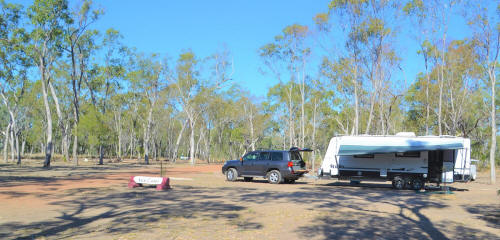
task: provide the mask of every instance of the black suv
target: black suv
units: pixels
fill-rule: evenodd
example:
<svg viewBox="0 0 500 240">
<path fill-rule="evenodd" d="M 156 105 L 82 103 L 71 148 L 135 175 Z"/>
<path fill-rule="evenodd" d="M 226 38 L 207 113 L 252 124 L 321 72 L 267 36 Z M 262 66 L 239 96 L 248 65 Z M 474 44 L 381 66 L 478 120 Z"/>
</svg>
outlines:
<svg viewBox="0 0 500 240">
<path fill-rule="evenodd" d="M 228 181 L 234 181 L 239 177 L 244 177 L 244 181 L 251 181 L 255 177 L 264 177 L 271 183 L 276 184 L 285 182 L 286 183 L 292 183 L 308 172 L 305 168 L 305 163 L 302 158 L 300 152 L 303 151 L 313 151 L 309 149 L 302 149 L 294 147 L 288 151 L 284 150 L 261 150 L 249 152 L 238 160 L 231 160 L 227 161 L 222 168 L 222 172 L 224 173 Z"/>
</svg>

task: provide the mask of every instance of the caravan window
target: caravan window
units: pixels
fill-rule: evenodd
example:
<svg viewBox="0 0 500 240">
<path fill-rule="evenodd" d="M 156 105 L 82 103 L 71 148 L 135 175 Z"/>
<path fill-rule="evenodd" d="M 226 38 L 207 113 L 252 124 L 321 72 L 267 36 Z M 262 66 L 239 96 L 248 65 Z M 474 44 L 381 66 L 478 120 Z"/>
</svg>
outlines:
<svg viewBox="0 0 500 240">
<path fill-rule="evenodd" d="M 395 157 L 404 157 L 419 158 L 420 156 L 420 152 L 418 151 L 411 151 L 411 152 L 395 153 Z"/>
<path fill-rule="evenodd" d="M 354 158 L 374 158 L 374 154 L 362 154 L 360 155 L 354 155 Z"/>
</svg>

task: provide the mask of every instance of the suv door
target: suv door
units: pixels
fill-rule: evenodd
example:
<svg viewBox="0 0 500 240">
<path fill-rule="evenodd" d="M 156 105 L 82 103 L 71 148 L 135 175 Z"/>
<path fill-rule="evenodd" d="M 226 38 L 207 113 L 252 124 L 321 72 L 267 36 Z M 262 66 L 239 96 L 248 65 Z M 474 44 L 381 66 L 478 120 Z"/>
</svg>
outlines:
<svg viewBox="0 0 500 240">
<path fill-rule="evenodd" d="M 271 161 L 271 152 L 260 152 L 259 157 L 255 164 L 255 169 L 256 171 L 255 175 L 264 176 L 265 176 L 266 173 Z"/>
<path fill-rule="evenodd" d="M 243 157 L 243 160 L 241 164 L 241 175 L 255 175 L 256 170 L 255 169 L 255 162 L 256 164 L 258 157 L 259 159 L 259 153 L 257 152 L 250 152 Z"/>
</svg>

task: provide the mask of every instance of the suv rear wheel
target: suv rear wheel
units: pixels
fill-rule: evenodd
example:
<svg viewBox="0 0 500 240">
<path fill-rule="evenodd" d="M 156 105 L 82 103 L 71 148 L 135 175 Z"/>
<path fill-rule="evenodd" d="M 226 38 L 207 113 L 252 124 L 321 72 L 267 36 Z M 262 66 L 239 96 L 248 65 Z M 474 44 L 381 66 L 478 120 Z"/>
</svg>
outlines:
<svg viewBox="0 0 500 240">
<path fill-rule="evenodd" d="M 233 168 L 229 168 L 226 172 L 226 177 L 227 181 L 235 181 L 237 178 L 237 171 Z"/>
<path fill-rule="evenodd" d="M 273 184 L 277 184 L 282 182 L 283 180 L 281 174 L 278 170 L 273 170 L 269 172 L 267 176 L 269 183 Z"/>
</svg>

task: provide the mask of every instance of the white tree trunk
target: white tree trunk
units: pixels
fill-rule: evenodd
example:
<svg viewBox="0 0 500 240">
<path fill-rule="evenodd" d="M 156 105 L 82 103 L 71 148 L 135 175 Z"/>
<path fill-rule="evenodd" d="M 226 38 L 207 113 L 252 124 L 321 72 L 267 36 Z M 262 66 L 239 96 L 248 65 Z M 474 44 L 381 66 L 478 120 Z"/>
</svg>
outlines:
<svg viewBox="0 0 500 240">
<path fill-rule="evenodd" d="M 351 135 L 358 135 L 359 131 L 359 105 L 358 86 L 358 82 L 357 77 L 358 79 L 357 65 L 355 65 L 354 70 L 353 78 L 354 77 L 353 81 L 354 85 L 354 92 L 355 110 L 355 115 L 353 131 Z"/>
<path fill-rule="evenodd" d="M 316 122 L 317 104 L 316 99 L 314 99 L 313 119 L 313 123 L 312 140 L 312 150 L 313 148 L 312 155 L 312 172 L 314 175 L 315 171 L 315 167 L 316 151 L 316 143 L 315 139 L 316 131 Z"/>
<path fill-rule="evenodd" d="M 179 146 L 182 139 L 183 133 L 187 125 L 188 121 L 188 119 L 186 119 L 183 124 L 178 136 L 176 142 L 173 152 L 172 159 L 173 157 L 172 161 L 175 162 L 176 160 Z"/>
<path fill-rule="evenodd" d="M 14 162 L 15 160 L 15 151 L 16 153 L 15 146 L 15 141 L 14 130 L 14 126 L 12 126 L 10 130 L 10 138 L 11 154 L 11 161 Z"/>
<path fill-rule="evenodd" d="M 195 165 L 195 130 L 195 124 L 196 122 L 191 119 L 190 122 L 191 131 L 190 138 L 190 155 L 189 155 L 191 162 L 192 165 Z"/>
<path fill-rule="evenodd" d="M 490 75 L 491 89 L 491 136 L 490 157 L 490 180 L 491 184 L 495 184 L 496 182 L 495 164 L 496 150 L 496 136 L 497 132 L 496 123 L 496 119 L 495 92 L 496 80 L 495 71 L 495 67 L 492 67 L 489 74 Z"/>
<path fill-rule="evenodd" d="M 9 123 L 6 128 L 4 134 L 3 152 L 3 156 L 5 164 L 6 163 L 8 163 L 8 150 L 9 134 L 11 126 L 10 123 Z"/>
<path fill-rule="evenodd" d="M 52 135 L 52 117 L 48 98 L 47 85 L 50 81 L 50 77 L 48 75 L 46 61 L 45 57 L 47 50 L 45 42 L 42 51 L 42 56 L 39 57 L 38 66 L 39 64 L 39 71 L 41 75 L 42 89 L 42 95 L 44 103 L 45 108 L 45 112 L 47 124 L 46 133 L 47 136 L 45 153 L 46 157 L 43 166 L 46 168 L 50 167 L 50 163 L 52 155 L 53 148 Z"/>
<path fill-rule="evenodd" d="M 145 159 L 145 163 L 148 164 L 149 164 L 149 144 L 151 135 L 151 131 L 152 119 L 153 106 L 149 109 L 147 121 L 144 136 L 144 141 Z"/>
</svg>

